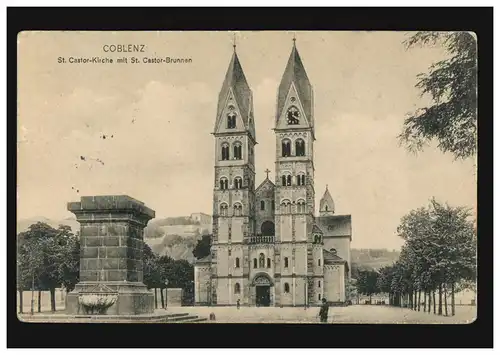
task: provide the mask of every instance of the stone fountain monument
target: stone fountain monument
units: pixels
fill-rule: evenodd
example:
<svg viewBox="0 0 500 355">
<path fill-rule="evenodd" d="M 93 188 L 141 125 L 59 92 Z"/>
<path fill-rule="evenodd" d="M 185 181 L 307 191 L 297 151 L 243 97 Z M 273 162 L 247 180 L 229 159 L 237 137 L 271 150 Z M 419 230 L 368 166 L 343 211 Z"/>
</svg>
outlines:
<svg viewBox="0 0 500 355">
<path fill-rule="evenodd" d="M 69 293 L 67 299 L 67 314 L 88 314 L 88 305 L 81 300 L 90 299 L 111 299 L 112 305 L 106 309 L 105 314 L 114 315 L 152 314 L 154 310 L 154 297 L 152 292 L 148 291 L 143 282 L 143 231 L 149 220 L 155 217 L 155 212 L 147 207 L 143 203 L 128 196 L 82 196 L 80 202 L 68 202 L 68 210 L 74 213 L 80 225 L 80 279 L 74 290 Z"/>
</svg>

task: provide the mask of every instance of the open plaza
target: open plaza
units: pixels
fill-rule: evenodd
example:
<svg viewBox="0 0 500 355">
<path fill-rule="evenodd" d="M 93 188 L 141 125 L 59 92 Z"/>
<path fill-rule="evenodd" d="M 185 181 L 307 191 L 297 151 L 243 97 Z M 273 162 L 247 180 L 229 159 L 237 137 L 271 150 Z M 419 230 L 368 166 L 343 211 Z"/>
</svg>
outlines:
<svg viewBox="0 0 500 355">
<path fill-rule="evenodd" d="M 409 309 L 389 306 L 375 305 L 354 305 L 346 307 L 330 307 L 328 323 L 350 324 L 465 324 L 473 322 L 476 317 L 476 306 L 456 306 L 456 316 L 441 316 L 430 313 L 413 311 Z M 156 310 L 155 315 L 164 313 L 177 315 L 186 313 L 190 316 L 196 316 L 204 322 L 229 323 L 319 323 L 319 307 L 313 307 L 306 309 L 299 307 L 242 307 L 238 309 L 234 307 L 167 307 L 167 310 Z M 66 315 L 64 309 L 59 310 L 55 313 L 51 313 L 47 308 L 42 308 L 42 313 L 35 313 L 32 318 L 29 313 L 29 307 L 25 307 L 25 314 L 20 314 L 19 318 L 26 321 L 43 322 L 51 321 L 60 322 L 67 322 L 71 317 Z M 209 321 L 212 312 L 215 316 L 215 321 Z"/>
</svg>

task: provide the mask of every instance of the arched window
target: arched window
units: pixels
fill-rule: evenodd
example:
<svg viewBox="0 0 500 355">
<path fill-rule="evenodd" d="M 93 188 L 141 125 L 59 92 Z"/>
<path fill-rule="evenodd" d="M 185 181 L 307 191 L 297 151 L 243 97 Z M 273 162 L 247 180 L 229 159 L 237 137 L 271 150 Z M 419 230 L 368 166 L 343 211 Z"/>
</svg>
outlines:
<svg viewBox="0 0 500 355">
<path fill-rule="evenodd" d="M 235 259 L 235 267 L 238 268 L 240 267 L 240 260 L 237 256 Z"/>
<path fill-rule="evenodd" d="M 229 160 L 229 144 L 225 143 L 223 143 L 221 147 L 221 160 Z"/>
<path fill-rule="evenodd" d="M 288 200 L 283 200 L 281 203 L 281 212 L 284 213 L 291 213 L 291 202 Z"/>
<path fill-rule="evenodd" d="M 289 157 L 291 154 L 291 142 L 289 139 L 286 139 L 282 140 L 282 156 L 285 157 Z"/>
<path fill-rule="evenodd" d="M 282 186 L 286 186 L 286 176 L 284 175 L 282 175 Z"/>
<path fill-rule="evenodd" d="M 227 127 L 228 129 L 232 129 L 236 128 L 236 116 L 237 116 L 236 112 L 230 112 L 227 116 Z"/>
<path fill-rule="evenodd" d="M 318 287 L 321 287 L 321 281 L 318 281 Z"/>
<path fill-rule="evenodd" d="M 234 288 L 234 292 L 235 294 L 239 294 L 240 292 L 240 285 L 239 283 L 235 283 Z"/>
<path fill-rule="evenodd" d="M 226 203 L 222 203 L 220 206 L 220 215 L 225 217 L 226 216 L 228 215 L 228 205 Z"/>
<path fill-rule="evenodd" d="M 261 210 L 265 210 L 265 201 L 262 200 L 260 203 L 260 208 Z"/>
<path fill-rule="evenodd" d="M 298 156 L 305 156 L 305 144 L 304 140 L 300 139 L 297 139 L 295 142 L 295 155 Z"/>
<path fill-rule="evenodd" d="M 242 214 L 242 205 L 239 203 L 235 203 L 233 207 L 234 209 L 234 216 L 241 216 Z"/>
<path fill-rule="evenodd" d="M 328 205 L 325 205 L 325 211 L 328 211 Z"/>
<path fill-rule="evenodd" d="M 239 160 L 242 159 L 242 146 L 240 142 L 235 142 L 233 146 L 233 156 L 235 160 Z"/>
<path fill-rule="evenodd" d="M 297 202 L 297 213 L 305 213 L 306 211 L 306 205 L 304 200 L 300 200 L 298 201 Z"/>
<path fill-rule="evenodd" d="M 297 175 L 297 185 L 300 186 L 304 186 L 305 184 L 305 174 L 303 173 L 299 173 L 299 175 Z"/>
<path fill-rule="evenodd" d="M 271 221 L 264 221 L 261 226 L 261 235 L 264 236 L 274 236 L 275 234 L 275 226 L 273 222 Z"/>
<path fill-rule="evenodd" d="M 255 257 L 253 260 L 253 267 L 256 268 L 257 268 L 257 260 Z"/>
<path fill-rule="evenodd" d="M 318 300 L 321 300 L 321 294 L 318 294 Z"/>
<path fill-rule="evenodd" d="M 237 189 L 241 189 L 242 187 L 242 178 L 240 177 L 236 177 L 234 180 L 234 188 Z"/>
<path fill-rule="evenodd" d="M 321 266 L 321 261 L 322 260 L 318 259 L 318 266 Z"/>
<path fill-rule="evenodd" d="M 259 268 L 265 268 L 265 255 L 262 253 L 260 253 L 259 258 Z"/>
<path fill-rule="evenodd" d="M 275 202 L 276 201 L 272 200 L 271 205 L 273 212 L 275 209 Z"/>
<path fill-rule="evenodd" d="M 267 258 L 267 268 L 271 268 L 271 259 L 269 258 Z"/>
<path fill-rule="evenodd" d="M 288 283 L 285 283 L 284 286 L 284 293 L 290 293 L 290 287 Z"/>
<path fill-rule="evenodd" d="M 291 175 L 287 175 L 286 180 L 286 186 L 291 186 L 292 184 L 292 177 Z"/>
<path fill-rule="evenodd" d="M 285 257 L 284 260 L 284 267 L 287 268 L 288 268 L 289 264 L 288 259 L 288 257 Z"/>
<path fill-rule="evenodd" d="M 227 190 L 228 188 L 228 179 L 224 177 L 220 179 L 220 189 L 223 190 Z"/>
</svg>

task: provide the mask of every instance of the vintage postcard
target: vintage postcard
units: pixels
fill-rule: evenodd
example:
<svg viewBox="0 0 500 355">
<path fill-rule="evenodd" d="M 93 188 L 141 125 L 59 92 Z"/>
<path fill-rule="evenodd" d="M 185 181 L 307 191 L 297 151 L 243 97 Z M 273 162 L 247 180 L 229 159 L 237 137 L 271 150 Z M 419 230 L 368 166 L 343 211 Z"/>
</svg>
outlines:
<svg viewBox="0 0 500 355">
<path fill-rule="evenodd" d="M 18 34 L 17 207 L 17 315 L 23 322 L 110 323 L 408 323 L 431 324 L 470 323 L 476 319 L 477 63 L 476 35 L 468 32 L 286 31 L 144 31 L 25 31 Z"/>
</svg>

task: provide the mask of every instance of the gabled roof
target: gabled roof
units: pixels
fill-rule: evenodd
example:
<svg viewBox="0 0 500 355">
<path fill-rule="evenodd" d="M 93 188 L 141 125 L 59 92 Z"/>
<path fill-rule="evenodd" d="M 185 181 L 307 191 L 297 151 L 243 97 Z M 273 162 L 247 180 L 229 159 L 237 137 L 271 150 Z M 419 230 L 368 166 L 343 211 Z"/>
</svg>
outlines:
<svg viewBox="0 0 500 355">
<path fill-rule="evenodd" d="M 300 102 L 302 105 L 306 116 L 312 127 L 312 115 L 313 97 L 312 88 L 294 41 L 294 44 L 285 70 L 279 87 L 278 94 L 276 119 L 276 123 L 278 122 L 285 105 L 287 96 L 292 82 L 295 86 L 298 93 Z"/>
<path fill-rule="evenodd" d="M 269 187 L 269 188 L 273 189 L 275 188 L 275 184 L 268 178 L 267 178 L 257 187 L 256 192 L 256 193 L 265 187 Z"/>
<path fill-rule="evenodd" d="M 324 237 L 348 237 L 352 238 L 351 215 L 333 215 L 329 216 L 322 216 L 316 217 L 316 222 L 320 228 L 323 232 Z"/>
<path fill-rule="evenodd" d="M 325 249 L 323 249 L 323 256 L 324 264 L 328 265 L 329 264 L 344 264 L 348 270 L 349 266 L 346 260 L 345 260 L 340 257 L 335 253 Z"/>
<path fill-rule="evenodd" d="M 209 255 L 207 256 L 206 256 L 200 259 L 196 260 L 194 264 L 196 265 L 201 264 L 207 264 L 211 262 L 210 257 L 210 255 Z"/>
<path fill-rule="evenodd" d="M 217 124 L 224 109 L 229 92 L 232 90 L 236 102 L 240 111 L 241 117 L 245 125 L 245 129 L 249 130 L 255 141 L 255 133 L 253 115 L 252 93 L 245 76 L 236 51 L 234 51 L 220 92 L 218 100 L 216 124 L 216 130 L 217 128 Z"/>
</svg>

